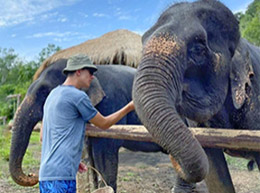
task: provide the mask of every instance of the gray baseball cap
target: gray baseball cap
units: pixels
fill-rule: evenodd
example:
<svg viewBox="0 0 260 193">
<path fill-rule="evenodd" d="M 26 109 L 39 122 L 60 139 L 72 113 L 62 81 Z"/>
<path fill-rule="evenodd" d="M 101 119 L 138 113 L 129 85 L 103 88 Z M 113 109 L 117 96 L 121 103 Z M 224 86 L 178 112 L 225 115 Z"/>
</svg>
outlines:
<svg viewBox="0 0 260 193">
<path fill-rule="evenodd" d="M 96 71 L 97 71 L 97 67 L 95 66 L 87 55 L 82 54 L 78 54 L 73 56 L 72 56 L 68 59 L 66 67 L 63 71 L 64 75 L 65 74 L 70 71 L 75 71 L 81 69 L 86 68 L 90 70 L 92 74 Z"/>
</svg>

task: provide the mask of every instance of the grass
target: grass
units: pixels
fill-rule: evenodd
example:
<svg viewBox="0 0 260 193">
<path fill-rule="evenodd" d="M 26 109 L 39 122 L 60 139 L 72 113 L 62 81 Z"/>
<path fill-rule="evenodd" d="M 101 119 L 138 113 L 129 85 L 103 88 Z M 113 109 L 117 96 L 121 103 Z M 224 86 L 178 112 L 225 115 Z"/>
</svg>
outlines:
<svg viewBox="0 0 260 193">
<path fill-rule="evenodd" d="M 137 177 L 135 173 L 129 172 L 125 173 L 127 174 L 121 179 L 124 181 L 130 181 Z"/>
<path fill-rule="evenodd" d="M 232 157 L 226 154 L 225 155 L 225 156 L 227 163 L 229 167 L 229 169 L 245 170 L 249 170 L 247 169 L 247 165 L 249 161 L 250 160 L 248 160 L 241 158 Z"/>
<path fill-rule="evenodd" d="M 9 156 L 10 142 L 11 137 L 7 135 L 9 134 L 8 133 L 6 134 L 2 131 L 4 131 L 3 126 L 0 129 L 0 148 L 1 146 L 0 153 L 0 157 L 1 161 L 4 160 L 2 161 L 7 161 L 9 160 Z"/>
<path fill-rule="evenodd" d="M 31 167 L 35 166 L 40 163 L 39 159 L 35 157 L 33 152 L 38 151 L 36 152 L 40 152 L 41 148 L 40 143 L 40 136 L 39 132 L 32 132 L 30 140 L 30 144 L 26 152 L 23 161 L 23 165 L 24 163 L 25 167 L 29 166 Z M 0 128 L 0 148 L 1 146 L 0 153 L 0 160 L 8 162 L 9 160 L 10 151 L 11 143 L 11 133 L 6 127 L 2 126 Z"/>
<path fill-rule="evenodd" d="M 6 181 L 10 186 L 14 186 L 14 190 L 16 188 L 18 189 L 22 187 L 18 185 L 17 185 L 12 179 L 9 173 L 9 157 L 10 153 L 11 141 L 12 133 L 4 126 L 0 126 L 0 165 L 1 169 L 0 174 L 0 179 Z M 40 140 L 40 136 L 39 132 L 32 132 L 29 145 L 25 154 L 22 167 L 25 174 L 32 173 L 38 173 L 39 168 L 40 164 L 40 155 L 41 149 Z M 34 187 L 37 188 L 37 186 Z"/>
</svg>

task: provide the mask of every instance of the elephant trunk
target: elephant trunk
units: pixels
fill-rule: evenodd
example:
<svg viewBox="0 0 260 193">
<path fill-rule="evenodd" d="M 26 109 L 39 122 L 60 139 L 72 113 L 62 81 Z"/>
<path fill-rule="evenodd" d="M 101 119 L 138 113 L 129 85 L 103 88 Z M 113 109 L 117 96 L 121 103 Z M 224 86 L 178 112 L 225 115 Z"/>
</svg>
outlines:
<svg viewBox="0 0 260 193">
<path fill-rule="evenodd" d="M 133 98 L 137 114 L 146 128 L 157 141 L 157 143 L 167 150 L 170 155 L 171 160 L 175 169 L 181 177 L 188 182 L 198 182 L 204 179 L 208 171 L 208 161 L 205 153 L 200 144 L 184 123 L 177 111 L 175 105 L 178 100 L 178 91 L 180 89 L 180 83 L 174 80 L 173 71 L 168 64 L 173 61 L 166 57 L 164 58 L 152 55 L 154 56 L 144 56 L 140 65 L 139 66 L 135 79 L 133 89 Z M 174 69 L 176 73 L 178 70 Z"/>
<path fill-rule="evenodd" d="M 30 137 L 31 134 L 34 127 L 39 120 L 39 113 L 34 111 L 37 109 L 33 108 L 34 100 L 31 96 L 26 96 L 19 108 L 17 109 L 12 129 L 12 137 L 10 153 L 9 162 L 9 170 L 12 177 L 15 182 L 20 185 L 25 186 L 32 186 L 38 183 L 38 176 L 34 175 L 25 175 L 22 169 L 22 164 L 23 158 L 29 143 Z"/>
</svg>

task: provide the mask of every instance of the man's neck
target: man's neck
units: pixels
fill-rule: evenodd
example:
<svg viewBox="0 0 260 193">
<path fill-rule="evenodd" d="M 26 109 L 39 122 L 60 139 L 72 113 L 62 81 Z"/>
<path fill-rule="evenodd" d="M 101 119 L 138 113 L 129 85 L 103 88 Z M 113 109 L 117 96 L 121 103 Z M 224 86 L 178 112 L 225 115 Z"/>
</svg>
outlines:
<svg viewBox="0 0 260 193">
<path fill-rule="evenodd" d="M 72 77 L 67 77 L 63 84 L 63 85 L 67 85 L 76 87 L 76 88 L 80 89 L 78 83 L 78 81 Z"/>
</svg>

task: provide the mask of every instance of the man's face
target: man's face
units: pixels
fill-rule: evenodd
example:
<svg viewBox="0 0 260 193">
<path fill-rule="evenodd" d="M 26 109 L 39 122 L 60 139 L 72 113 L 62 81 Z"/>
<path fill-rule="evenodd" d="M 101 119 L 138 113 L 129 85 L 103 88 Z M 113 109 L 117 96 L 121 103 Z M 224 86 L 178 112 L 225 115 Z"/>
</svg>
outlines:
<svg viewBox="0 0 260 193">
<path fill-rule="evenodd" d="M 81 69 L 80 72 L 80 76 L 81 88 L 89 88 L 90 85 L 92 80 L 93 80 L 94 77 L 92 73 L 89 72 L 92 72 L 87 69 Z"/>
</svg>

